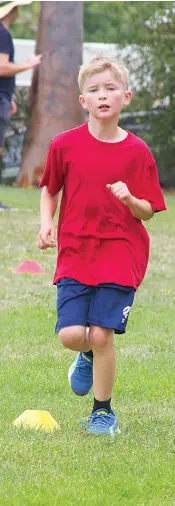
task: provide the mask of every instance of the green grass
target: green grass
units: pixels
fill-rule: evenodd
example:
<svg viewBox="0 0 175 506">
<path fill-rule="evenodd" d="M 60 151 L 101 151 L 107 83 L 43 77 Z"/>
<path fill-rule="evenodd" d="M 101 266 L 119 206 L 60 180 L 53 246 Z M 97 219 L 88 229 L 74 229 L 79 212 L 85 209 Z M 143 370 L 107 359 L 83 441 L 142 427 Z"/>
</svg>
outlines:
<svg viewBox="0 0 175 506">
<path fill-rule="evenodd" d="M 113 409 L 117 411 L 121 432 L 115 439 L 87 437 L 81 434 L 79 427 L 81 419 L 89 415 L 92 402 L 92 393 L 85 398 L 75 397 L 70 390 L 67 380 L 67 370 L 72 360 L 72 353 L 61 347 L 54 333 L 56 289 L 52 285 L 52 278 L 55 266 L 55 251 L 40 252 L 35 246 L 39 223 L 39 191 L 0 187 L 0 200 L 18 207 L 18 213 L 0 212 L 1 255 L 0 270 L 1 397 L 0 424 L 0 506 L 65 506 L 69 505 L 92 506 L 175 506 L 175 321 L 174 314 L 175 288 L 174 265 L 175 199 L 173 195 L 167 197 L 168 211 L 155 216 L 147 225 L 152 239 L 151 259 L 146 277 L 136 296 L 135 303 L 129 321 L 126 335 L 116 337 L 116 349 L 118 357 L 117 375 L 113 395 Z M 59 430 L 53 434 L 15 428 L 11 423 L 26 409 L 48 409 L 59 423 Z M 25 259 L 34 259 L 40 262 L 46 271 L 46 276 L 14 275 L 12 269 Z"/>
</svg>

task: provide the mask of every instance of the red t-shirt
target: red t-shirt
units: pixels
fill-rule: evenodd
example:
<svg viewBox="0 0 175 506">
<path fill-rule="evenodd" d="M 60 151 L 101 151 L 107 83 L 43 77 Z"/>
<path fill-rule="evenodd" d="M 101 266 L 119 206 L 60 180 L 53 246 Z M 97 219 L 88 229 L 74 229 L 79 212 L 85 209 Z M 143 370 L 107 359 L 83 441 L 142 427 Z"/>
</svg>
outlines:
<svg viewBox="0 0 175 506">
<path fill-rule="evenodd" d="M 48 154 L 44 174 L 40 183 L 40 187 L 47 186 L 49 194 L 56 195 L 63 186 L 63 191 L 58 226 L 58 251 L 57 264 L 54 279 L 54 283 L 63 278 L 71 278 L 88 285 L 97 285 L 101 283 L 113 283 L 137 288 L 143 280 L 148 262 L 149 252 L 149 237 L 141 221 L 133 216 L 129 208 L 118 200 L 105 185 L 120 181 L 125 182 L 133 196 L 147 200 L 155 211 L 165 210 L 166 208 L 162 192 L 160 188 L 157 168 L 153 157 L 146 144 L 140 138 L 129 132 L 127 136 L 123 141 L 112 143 L 99 141 L 90 134 L 87 123 L 73 129 L 60 134 L 52 140 Z"/>
</svg>

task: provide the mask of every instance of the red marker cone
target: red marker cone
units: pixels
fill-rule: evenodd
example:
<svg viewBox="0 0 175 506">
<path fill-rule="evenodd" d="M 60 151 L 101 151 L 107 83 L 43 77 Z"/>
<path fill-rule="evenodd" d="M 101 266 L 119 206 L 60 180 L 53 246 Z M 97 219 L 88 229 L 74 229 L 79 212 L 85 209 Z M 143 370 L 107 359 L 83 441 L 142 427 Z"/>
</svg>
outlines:
<svg viewBox="0 0 175 506">
<path fill-rule="evenodd" d="M 13 273 L 18 274 L 24 273 L 35 274 L 45 274 L 45 270 L 43 268 L 39 263 L 35 261 L 31 261 L 29 260 L 30 261 L 25 261 L 23 262 L 13 270 Z"/>
</svg>

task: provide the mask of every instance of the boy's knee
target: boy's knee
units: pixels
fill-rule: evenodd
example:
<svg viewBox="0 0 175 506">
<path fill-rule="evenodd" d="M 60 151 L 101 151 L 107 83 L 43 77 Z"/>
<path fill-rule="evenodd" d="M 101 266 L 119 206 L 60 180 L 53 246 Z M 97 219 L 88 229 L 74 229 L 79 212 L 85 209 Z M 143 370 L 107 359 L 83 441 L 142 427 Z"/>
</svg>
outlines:
<svg viewBox="0 0 175 506">
<path fill-rule="evenodd" d="M 113 331 L 110 329 L 105 329 L 98 327 L 94 327 L 91 327 L 89 336 L 92 347 L 93 348 L 104 348 L 113 344 Z"/>
<path fill-rule="evenodd" d="M 72 327 L 65 327 L 60 330 L 58 335 L 61 342 L 65 348 L 67 348 L 74 349 L 75 345 L 82 345 L 83 342 L 85 337 L 84 332 L 80 329 L 75 329 Z"/>
</svg>

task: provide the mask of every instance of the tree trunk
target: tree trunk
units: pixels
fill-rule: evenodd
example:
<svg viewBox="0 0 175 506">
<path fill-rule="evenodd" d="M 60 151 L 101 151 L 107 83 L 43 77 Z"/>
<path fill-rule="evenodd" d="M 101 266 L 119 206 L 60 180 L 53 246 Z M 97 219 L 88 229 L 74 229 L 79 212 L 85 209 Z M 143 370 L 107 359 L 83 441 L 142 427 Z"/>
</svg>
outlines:
<svg viewBox="0 0 175 506">
<path fill-rule="evenodd" d="M 83 111 L 78 101 L 78 89 L 77 78 L 79 67 L 82 62 L 82 1 L 46 1 L 41 3 L 41 6 L 36 47 L 36 53 L 43 53 L 43 58 L 40 67 L 34 71 L 30 94 L 30 106 L 31 114 L 25 139 L 24 147 L 19 175 L 17 179 L 17 186 L 24 186 L 37 185 L 42 175 L 49 144 L 52 138 L 63 131 L 73 128 L 85 121 Z"/>
</svg>

